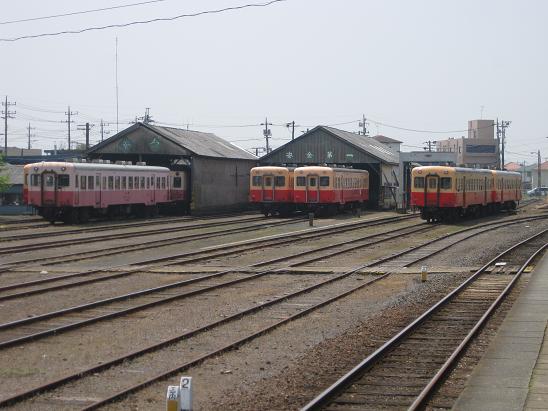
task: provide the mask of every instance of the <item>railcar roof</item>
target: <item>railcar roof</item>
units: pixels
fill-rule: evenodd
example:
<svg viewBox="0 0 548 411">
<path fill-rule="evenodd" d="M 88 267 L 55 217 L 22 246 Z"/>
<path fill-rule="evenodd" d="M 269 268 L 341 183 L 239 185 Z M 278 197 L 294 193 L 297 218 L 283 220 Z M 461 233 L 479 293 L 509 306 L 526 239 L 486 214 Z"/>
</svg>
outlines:
<svg viewBox="0 0 548 411">
<path fill-rule="evenodd" d="M 262 166 L 258 167 L 254 167 L 250 170 L 253 171 L 291 171 L 295 169 L 294 167 L 273 166 L 272 166 Z"/>
<path fill-rule="evenodd" d="M 477 169 L 461 167 L 439 166 L 420 166 L 413 168 L 413 171 L 417 170 L 418 171 L 446 171 L 444 170 L 455 172 L 462 172 L 482 174 L 489 174 L 504 175 L 521 176 L 521 174 L 517 172 L 506 171 L 486 169 Z"/>
<path fill-rule="evenodd" d="M 368 171 L 359 169 L 337 168 L 330 167 L 324 166 L 302 166 L 304 167 L 299 167 L 295 169 L 295 172 L 300 171 L 306 170 L 307 171 L 314 171 L 318 172 L 323 171 L 331 171 L 361 173 L 368 173 Z"/>
<path fill-rule="evenodd" d="M 131 172 L 135 171 L 162 172 L 167 172 L 170 170 L 166 167 L 150 166 L 127 165 L 111 164 L 89 163 L 54 162 L 39 162 L 26 165 L 30 168 L 39 167 L 43 168 L 46 167 L 67 167 L 67 170 L 71 168 L 76 170 L 99 171 L 103 170 L 116 171 L 124 171 Z"/>
</svg>

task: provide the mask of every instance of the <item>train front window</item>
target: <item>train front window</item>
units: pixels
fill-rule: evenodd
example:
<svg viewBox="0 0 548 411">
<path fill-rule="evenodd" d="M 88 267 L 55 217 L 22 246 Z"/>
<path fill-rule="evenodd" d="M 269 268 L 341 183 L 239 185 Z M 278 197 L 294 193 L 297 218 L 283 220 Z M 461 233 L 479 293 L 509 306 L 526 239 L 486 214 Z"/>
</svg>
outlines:
<svg viewBox="0 0 548 411">
<path fill-rule="evenodd" d="M 296 186 L 302 187 L 306 186 L 306 178 L 303 176 L 298 176 L 296 179 Z"/>
<path fill-rule="evenodd" d="M 424 182 L 424 177 L 415 177 L 414 180 L 414 187 L 417 188 L 423 188 L 425 187 Z"/>
<path fill-rule="evenodd" d="M 275 179 L 275 186 L 277 187 L 281 187 L 285 186 L 285 176 L 276 176 Z"/>
<path fill-rule="evenodd" d="M 429 178 L 428 181 L 428 188 L 431 189 L 436 189 L 437 187 L 437 179 L 435 178 Z"/>
<path fill-rule="evenodd" d="M 264 180 L 264 186 L 267 187 L 271 187 L 272 185 L 272 177 L 265 177 Z"/>
<path fill-rule="evenodd" d="M 252 180 L 252 184 L 253 186 L 260 187 L 262 184 L 262 176 L 253 176 Z"/>
<path fill-rule="evenodd" d="M 31 177 L 31 186 L 39 186 L 40 184 L 40 180 L 41 176 L 38 174 L 32 174 Z"/>
<path fill-rule="evenodd" d="M 173 187 L 176 188 L 181 188 L 182 186 L 182 178 L 179 176 L 173 178 Z"/>
<path fill-rule="evenodd" d="M 451 182 L 451 178 L 449 177 L 442 177 L 440 181 L 440 188 L 443 189 L 451 189 L 452 184 Z"/>
<path fill-rule="evenodd" d="M 319 180 L 321 188 L 322 187 L 328 187 L 330 183 L 329 181 L 329 177 L 327 176 L 321 176 Z"/>
<path fill-rule="evenodd" d="M 45 177 L 45 185 L 49 187 L 53 187 L 54 185 L 54 175 L 50 174 L 47 174 Z"/>
<path fill-rule="evenodd" d="M 310 179 L 309 177 L 309 186 L 312 187 L 316 187 L 317 184 L 316 179 L 315 177 L 311 177 Z"/>
</svg>

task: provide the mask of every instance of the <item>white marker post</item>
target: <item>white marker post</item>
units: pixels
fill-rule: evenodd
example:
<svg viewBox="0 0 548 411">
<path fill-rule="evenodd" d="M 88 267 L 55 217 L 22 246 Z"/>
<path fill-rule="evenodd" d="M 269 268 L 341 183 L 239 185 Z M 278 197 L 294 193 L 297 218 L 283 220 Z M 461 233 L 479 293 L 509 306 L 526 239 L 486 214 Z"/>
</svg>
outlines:
<svg viewBox="0 0 548 411">
<path fill-rule="evenodd" d="M 166 400 L 166 411 L 180 411 L 180 387 L 178 386 L 168 386 Z"/>
<path fill-rule="evenodd" d="M 180 393 L 180 411 L 192 411 L 192 377 L 183 376 L 180 381 L 180 385 L 179 389 Z"/>
</svg>

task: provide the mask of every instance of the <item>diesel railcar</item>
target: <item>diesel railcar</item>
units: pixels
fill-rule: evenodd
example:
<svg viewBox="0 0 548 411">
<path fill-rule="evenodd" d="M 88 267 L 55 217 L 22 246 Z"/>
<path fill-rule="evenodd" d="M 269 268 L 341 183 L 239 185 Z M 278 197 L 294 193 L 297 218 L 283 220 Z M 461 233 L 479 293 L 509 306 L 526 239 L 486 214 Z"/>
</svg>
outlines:
<svg viewBox="0 0 548 411">
<path fill-rule="evenodd" d="M 505 209 L 515 209 L 521 198 L 521 173 L 493 170 L 438 166 L 423 166 L 412 169 L 411 205 L 419 208 L 423 219 L 429 221 L 452 221 L 460 217 L 469 215 L 478 217 Z"/>
<path fill-rule="evenodd" d="M 294 169 L 294 201 L 296 208 L 320 213 L 333 214 L 342 209 L 355 209 L 363 207 L 364 203 L 369 200 L 369 174 L 366 170 L 337 168 L 322 166 L 305 166 Z"/>
<path fill-rule="evenodd" d="M 143 217 L 156 215 L 161 207 L 172 206 L 183 211 L 187 208 L 186 177 L 183 171 L 172 171 L 164 167 L 155 167 L 143 165 L 91 163 L 43 162 L 25 165 L 24 170 L 24 178 L 27 203 L 35 208 L 40 215 L 51 222 L 62 221 L 68 223 L 87 222 L 90 217 L 99 216 L 135 215 Z"/>
<path fill-rule="evenodd" d="M 251 203 L 259 205 L 262 213 L 266 216 L 278 214 L 283 215 L 287 215 L 296 210 L 293 200 L 293 177 L 294 173 L 293 168 L 288 167 L 270 166 L 262 166 L 260 167 L 255 167 L 250 170 L 250 193 L 249 198 Z"/>
</svg>

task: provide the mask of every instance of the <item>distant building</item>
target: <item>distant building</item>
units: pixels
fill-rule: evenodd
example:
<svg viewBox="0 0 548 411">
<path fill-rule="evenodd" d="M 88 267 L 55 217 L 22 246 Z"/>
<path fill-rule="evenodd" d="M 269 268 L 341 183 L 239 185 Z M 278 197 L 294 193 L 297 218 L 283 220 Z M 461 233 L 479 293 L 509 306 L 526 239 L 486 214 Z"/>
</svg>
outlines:
<svg viewBox="0 0 548 411">
<path fill-rule="evenodd" d="M 436 149 L 440 152 L 449 152 L 456 153 L 457 157 L 457 165 L 461 166 L 479 168 L 496 168 L 498 164 L 499 153 L 497 140 L 495 138 L 495 124 L 493 120 L 472 120 L 468 122 L 468 137 L 452 138 L 445 140 L 440 140 L 436 142 Z"/>
<path fill-rule="evenodd" d="M 13 205 L 17 206 L 21 205 L 23 201 L 22 197 L 23 191 L 23 165 L 17 165 L 5 164 L 0 170 L 0 175 L 8 176 L 9 186 L 7 190 L 0 193 L 0 206 Z"/>
<path fill-rule="evenodd" d="M 518 172 L 522 174 L 522 189 L 527 190 L 532 188 L 532 179 L 533 169 L 536 169 L 536 164 L 530 165 L 525 165 L 525 163 L 510 162 L 505 164 L 504 167 L 505 170 L 510 171 Z"/>
<path fill-rule="evenodd" d="M 0 147 L 0 153 L 3 157 L 22 157 L 37 156 L 41 156 L 42 154 L 42 150 L 40 149 L 28 149 L 16 147 L 7 147 L 7 156 L 5 155 L 4 151 L 4 147 Z"/>
<path fill-rule="evenodd" d="M 532 188 L 541 187 L 548 187 L 548 160 L 540 164 L 540 183 L 539 179 L 538 165 L 532 166 Z"/>
</svg>

